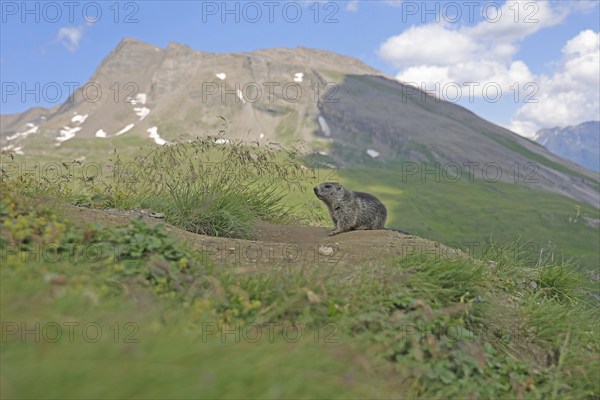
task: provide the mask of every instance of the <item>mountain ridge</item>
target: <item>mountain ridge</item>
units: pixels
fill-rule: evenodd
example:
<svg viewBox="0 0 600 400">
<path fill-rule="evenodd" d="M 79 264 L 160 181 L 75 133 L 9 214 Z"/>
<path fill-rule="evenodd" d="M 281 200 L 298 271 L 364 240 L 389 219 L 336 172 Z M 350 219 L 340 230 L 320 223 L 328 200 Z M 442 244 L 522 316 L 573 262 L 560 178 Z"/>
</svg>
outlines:
<svg viewBox="0 0 600 400">
<path fill-rule="evenodd" d="M 534 139 L 553 153 L 577 163 L 582 166 L 600 173 L 600 121 L 587 121 L 579 124 L 563 127 L 558 127 L 542 129 L 537 131 Z"/>
<path fill-rule="evenodd" d="M 461 166 L 476 165 L 474 171 L 478 177 L 488 178 L 495 168 L 500 168 L 500 180 L 524 183 L 598 206 L 598 176 L 583 168 L 549 152 L 542 146 L 481 118 L 462 106 L 440 100 L 400 82 L 354 58 L 323 50 L 304 48 L 261 49 L 243 53 L 206 53 L 172 41 L 164 49 L 133 38 L 124 38 L 102 61 L 86 85 L 77 89 L 70 100 L 52 109 L 33 109 L 3 117 L 0 135 L 2 150 L 49 155 L 48 144 L 54 143 L 54 154 L 83 154 L 82 148 L 111 150 L 120 141 L 163 144 L 175 138 L 200 136 L 223 129 L 223 118 L 227 121 L 226 132 L 228 138 L 252 141 L 271 140 L 290 146 L 300 141 L 338 165 L 357 165 L 374 163 L 438 163 L 444 168 L 455 163 Z M 534 172 L 537 182 L 524 181 Z"/>
</svg>

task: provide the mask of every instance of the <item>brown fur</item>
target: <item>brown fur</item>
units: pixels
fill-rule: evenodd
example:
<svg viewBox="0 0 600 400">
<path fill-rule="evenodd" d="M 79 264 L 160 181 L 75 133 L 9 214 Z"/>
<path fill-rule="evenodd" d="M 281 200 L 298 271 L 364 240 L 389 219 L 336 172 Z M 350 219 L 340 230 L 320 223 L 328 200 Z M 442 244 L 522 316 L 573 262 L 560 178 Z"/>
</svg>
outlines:
<svg viewBox="0 0 600 400">
<path fill-rule="evenodd" d="M 324 182 L 314 187 L 314 192 L 316 196 L 326 204 L 335 227 L 329 234 L 330 236 L 344 232 L 355 230 L 364 230 L 385 229 L 384 227 L 387 215 L 387 210 L 381 201 L 374 196 L 367 193 L 351 191 L 345 188 L 341 184 L 334 182 Z"/>
</svg>

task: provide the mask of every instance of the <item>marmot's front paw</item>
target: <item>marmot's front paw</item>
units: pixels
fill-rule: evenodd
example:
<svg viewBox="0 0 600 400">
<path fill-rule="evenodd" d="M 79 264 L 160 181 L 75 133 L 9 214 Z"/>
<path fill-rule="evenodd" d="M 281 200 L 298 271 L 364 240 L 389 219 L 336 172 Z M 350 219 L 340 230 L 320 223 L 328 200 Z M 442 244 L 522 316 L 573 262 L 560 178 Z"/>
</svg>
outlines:
<svg viewBox="0 0 600 400">
<path fill-rule="evenodd" d="M 340 233 L 337 229 L 335 229 L 331 230 L 328 234 L 328 236 L 332 236 L 337 234 Z"/>
</svg>

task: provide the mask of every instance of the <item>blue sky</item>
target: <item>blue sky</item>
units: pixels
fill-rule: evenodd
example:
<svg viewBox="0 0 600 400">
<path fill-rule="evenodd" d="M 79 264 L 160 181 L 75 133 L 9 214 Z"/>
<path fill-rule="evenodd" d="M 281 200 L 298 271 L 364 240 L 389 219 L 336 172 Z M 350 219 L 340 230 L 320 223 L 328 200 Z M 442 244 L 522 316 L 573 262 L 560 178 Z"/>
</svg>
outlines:
<svg viewBox="0 0 600 400">
<path fill-rule="evenodd" d="M 203 1 L 39 2 L 1 1 L 0 77 L 2 82 L 1 113 L 19 112 L 33 106 L 53 106 L 59 103 L 53 91 L 45 97 L 42 88 L 54 81 L 64 88 L 63 101 L 70 90 L 64 82 L 86 82 L 103 59 L 123 37 L 132 37 L 163 47 L 170 42 L 178 42 L 206 52 L 243 52 L 261 48 L 302 46 L 324 49 L 356 57 L 372 66 L 406 82 L 411 82 L 468 108 L 487 119 L 529 136 L 540 127 L 574 124 L 599 117 L 600 73 L 598 41 L 600 26 L 599 1 L 468 1 L 464 2 L 380 1 L 359 0 L 338 2 L 318 1 Z M 39 99 L 34 95 L 9 94 L 7 88 L 14 83 L 29 88 L 41 87 Z M 523 103 L 527 95 L 536 102 Z"/>
</svg>

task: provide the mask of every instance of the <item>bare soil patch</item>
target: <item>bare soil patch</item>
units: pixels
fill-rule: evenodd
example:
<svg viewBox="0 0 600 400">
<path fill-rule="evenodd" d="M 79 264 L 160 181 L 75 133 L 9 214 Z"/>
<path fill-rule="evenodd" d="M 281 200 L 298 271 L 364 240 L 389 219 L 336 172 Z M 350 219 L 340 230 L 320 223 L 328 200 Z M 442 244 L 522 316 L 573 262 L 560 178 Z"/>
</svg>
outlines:
<svg viewBox="0 0 600 400">
<path fill-rule="evenodd" d="M 256 225 L 256 235 L 252 240 L 207 236 L 183 230 L 151 216 L 151 210 L 141 210 L 93 209 L 67 205 L 67 213 L 78 224 L 99 223 L 105 226 L 114 226 L 128 224 L 131 219 L 140 219 L 151 225 L 164 224 L 165 230 L 199 250 L 204 251 L 211 260 L 219 264 L 235 265 L 243 268 L 260 269 L 287 266 L 294 264 L 299 266 L 314 265 L 375 265 L 395 257 L 404 257 L 412 254 L 435 255 L 441 258 L 459 256 L 465 253 L 426 239 L 389 230 L 355 231 L 328 237 L 329 227 L 315 227 L 299 225 L 286 225 L 261 222 Z"/>
</svg>

